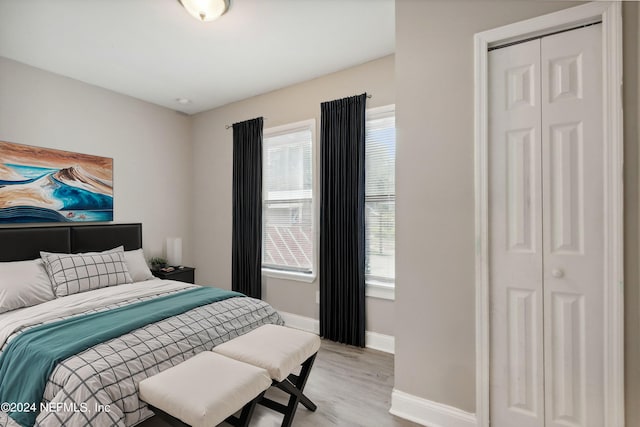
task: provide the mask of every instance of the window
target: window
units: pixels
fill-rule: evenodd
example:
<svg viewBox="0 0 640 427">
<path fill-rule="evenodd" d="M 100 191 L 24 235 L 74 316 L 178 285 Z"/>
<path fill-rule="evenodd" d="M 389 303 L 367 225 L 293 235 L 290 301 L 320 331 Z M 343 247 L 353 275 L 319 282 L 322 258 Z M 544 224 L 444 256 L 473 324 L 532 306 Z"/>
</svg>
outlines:
<svg viewBox="0 0 640 427">
<path fill-rule="evenodd" d="M 387 291 L 392 290 L 395 282 L 395 162 L 396 150 L 395 127 L 395 105 L 368 110 L 366 123 L 365 172 L 366 176 L 365 199 L 365 224 L 366 262 L 365 266 L 366 280 L 368 287 L 368 295 L 386 298 L 394 298 Z M 387 295 L 379 295 L 380 291 Z"/>
<path fill-rule="evenodd" d="M 313 275 L 315 268 L 314 231 L 313 174 L 313 138 L 315 127 L 315 121 L 311 120 L 264 130 L 263 146 L 263 268 L 267 269 L 267 274 L 278 276 L 313 280 Z"/>
</svg>

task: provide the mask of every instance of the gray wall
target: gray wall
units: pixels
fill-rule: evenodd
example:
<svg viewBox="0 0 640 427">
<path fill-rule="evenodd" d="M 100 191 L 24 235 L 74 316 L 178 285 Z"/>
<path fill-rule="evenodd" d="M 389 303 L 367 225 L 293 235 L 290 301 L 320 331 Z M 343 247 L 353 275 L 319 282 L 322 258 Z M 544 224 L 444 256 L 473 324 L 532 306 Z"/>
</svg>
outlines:
<svg viewBox="0 0 640 427">
<path fill-rule="evenodd" d="M 473 126 L 474 122 L 473 35 L 478 32 L 576 5 L 570 2 L 440 1 L 396 0 L 396 34 L 397 182 L 397 233 L 396 348 L 395 389 L 475 413 L 475 390 L 474 161 Z"/>
<path fill-rule="evenodd" d="M 190 118 L 173 111 L 0 57 L 0 139 L 11 142 L 59 149 L 114 158 L 114 222 L 142 222 L 146 256 L 163 255 L 164 239 L 169 236 L 185 237 L 185 263 L 189 263 L 191 258 L 189 242 L 191 209 L 191 181 Z"/>
<path fill-rule="evenodd" d="M 638 184 L 639 178 L 640 108 L 640 6 L 637 2 L 625 2 L 623 6 L 624 52 L 623 84 L 624 116 L 624 146 L 625 224 L 625 339 L 625 374 L 626 426 L 640 426 L 640 359 L 640 277 L 639 224 L 640 218 Z"/>
<path fill-rule="evenodd" d="M 165 237 L 183 236 L 184 263 L 196 265 L 197 282 L 229 288 L 231 276 L 231 183 L 232 133 L 224 125 L 261 115 L 267 118 L 265 126 L 270 127 L 313 118 L 320 127 L 320 102 L 364 92 L 373 94 L 367 106 L 375 107 L 394 103 L 394 56 L 389 56 L 359 66 L 189 117 L 170 110 L 0 57 L 0 140 L 73 151 L 114 158 L 114 222 L 143 222 L 145 252 L 147 256 L 163 255 Z M 309 283 L 265 277 L 265 299 L 280 310 L 318 319 L 318 305 L 314 302 L 319 280 Z M 393 301 L 367 298 L 367 330 L 393 335 Z"/>
<path fill-rule="evenodd" d="M 520 1 L 514 2 L 396 0 L 396 54 L 367 64 L 199 114 L 191 118 L 134 99 L 0 58 L 0 139 L 16 142 L 115 157 L 115 221 L 143 221 L 146 249 L 150 255 L 162 254 L 164 237 L 178 235 L 185 239 L 185 262 L 197 265 L 197 281 L 230 288 L 231 268 L 231 133 L 223 125 L 262 115 L 266 117 L 266 128 L 315 117 L 319 127 L 319 102 L 368 91 L 374 95 L 367 105 L 380 106 L 396 102 L 398 135 L 397 280 L 396 303 L 368 298 L 368 330 L 396 336 L 396 389 L 471 412 L 475 412 L 475 374 L 473 134 L 473 33 L 568 7 L 577 3 Z M 638 74 L 640 6 L 628 1 L 624 5 L 625 92 L 625 295 L 627 426 L 640 425 L 640 329 L 638 167 L 640 152 L 638 145 L 640 119 Z M 265 287 L 266 299 L 280 310 L 315 318 L 319 317 L 315 297 L 319 282 L 307 283 L 268 278 Z"/>
<path fill-rule="evenodd" d="M 394 78 L 394 56 L 388 56 L 371 62 L 309 81 L 221 107 L 193 116 L 193 186 L 195 194 L 192 219 L 195 232 L 193 236 L 197 279 L 201 283 L 209 283 L 222 288 L 231 288 L 231 250 L 232 130 L 225 130 L 225 125 L 260 116 L 266 117 L 265 128 L 316 118 L 315 156 L 319 160 L 320 102 L 327 101 L 366 92 L 374 96 L 366 101 L 369 108 L 395 103 Z M 312 283 L 263 277 L 263 297 L 278 310 L 318 319 L 318 306 L 315 302 L 315 294 L 318 289 L 318 278 Z M 367 298 L 367 330 L 393 335 L 393 301 Z"/>
</svg>

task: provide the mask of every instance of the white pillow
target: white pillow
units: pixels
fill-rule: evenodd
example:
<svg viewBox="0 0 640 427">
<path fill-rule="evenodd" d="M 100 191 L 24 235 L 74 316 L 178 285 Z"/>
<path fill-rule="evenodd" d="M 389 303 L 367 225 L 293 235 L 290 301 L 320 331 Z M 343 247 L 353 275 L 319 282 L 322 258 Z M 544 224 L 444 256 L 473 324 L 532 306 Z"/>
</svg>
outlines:
<svg viewBox="0 0 640 427">
<path fill-rule="evenodd" d="M 133 282 L 128 270 L 125 260 L 123 246 L 108 251 L 77 254 L 68 254 L 40 252 L 52 285 L 56 297 L 60 297 L 92 290 L 112 286 Z"/>
<path fill-rule="evenodd" d="M 148 266 L 145 259 L 143 249 L 136 249 L 138 250 L 125 251 L 124 253 L 127 266 L 129 272 L 134 282 L 139 282 L 148 280 L 155 279 Z"/>
<path fill-rule="evenodd" d="M 51 282 L 50 281 L 41 259 L 27 261 L 7 262 L 0 263 L 0 313 L 2 313 L 20 308 L 32 306 L 54 299 Z"/>
</svg>

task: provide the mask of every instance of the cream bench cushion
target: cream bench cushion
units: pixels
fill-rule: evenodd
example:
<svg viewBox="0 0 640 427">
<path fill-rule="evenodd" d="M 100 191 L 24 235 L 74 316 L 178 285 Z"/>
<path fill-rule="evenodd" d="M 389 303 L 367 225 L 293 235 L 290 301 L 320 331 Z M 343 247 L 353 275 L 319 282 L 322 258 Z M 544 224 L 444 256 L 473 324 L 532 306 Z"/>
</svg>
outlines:
<svg viewBox="0 0 640 427">
<path fill-rule="evenodd" d="M 282 326 L 268 324 L 255 329 L 248 333 L 233 339 L 213 348 L 212 351 L 249 364 L 266 369 L 271 378 L 279 382 L 287 378 L 290 373 L 318 351 L 321 343 L 320 338 L 314 334 Z"/>
<path fill-rule="evenodd" d="M 215 353 L 205 351 L 171 368 L 139 382 L 139 395 L 142 400 L 194 427 L 209 427 L 218 425 L 264 391 L 269 388 L 272 382 L 268 374 L 264 369 L 234 360 Z"/>
</svg>

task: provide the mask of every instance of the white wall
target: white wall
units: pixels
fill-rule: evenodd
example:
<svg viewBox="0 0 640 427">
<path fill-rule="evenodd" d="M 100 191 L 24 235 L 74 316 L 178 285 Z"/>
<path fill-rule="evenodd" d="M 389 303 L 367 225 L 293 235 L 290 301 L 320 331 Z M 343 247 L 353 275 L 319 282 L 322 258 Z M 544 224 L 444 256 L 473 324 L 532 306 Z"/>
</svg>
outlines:
<svg viewBox="0 0 640 427">
<path fill-rule="evenodd" d="M 320 103 L 326 101 L 367 92 L 374 96 L 366 101 L 369 108 L 395 103 L 394 80 L 394 59 L 392 55 L 377 60 L 323 77 L 234 103 L 193 116 L 193 137 L 194 203 L 193 216 L 195 261 L 198 268 L 196 273 L 198 282 L 225 288 L 231 287 L 232 163 L 232 131 L 224 129 L 226 125 L 260 116 L 265 117 L 265 128 L 315 118 L 318 138 L 320 123 Z M 312 283 L 263 277 L 263 298 L 279 310 L 318 319 L 318 306 L 315 301 L 315 294 L 318 289 L 318 278 Z M 367 330 L 389 335 L 393 334 L 393 301 L 367 298 Z M 319 141 L 315 140 L 315 156 L 319 159 Z"/>
<path fill-rule="evenodd" d="M 185 240 L 185 264 L 192 259 L 190 250 L 191 180 L 190 118 L 173 111 L 0 57 L 0 140 L 17 143 L 60 149 L 114 158 L 114 223 L 143 222 L 143 245 L 147 256 L 162 255 L 164 250 L 164 239 L 168 236 L 182 236 Z"/>
</svg>

